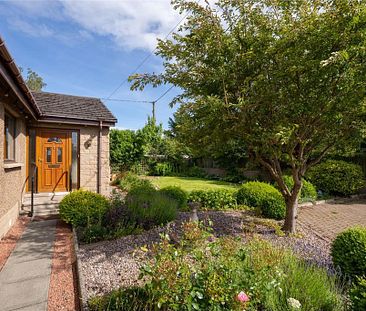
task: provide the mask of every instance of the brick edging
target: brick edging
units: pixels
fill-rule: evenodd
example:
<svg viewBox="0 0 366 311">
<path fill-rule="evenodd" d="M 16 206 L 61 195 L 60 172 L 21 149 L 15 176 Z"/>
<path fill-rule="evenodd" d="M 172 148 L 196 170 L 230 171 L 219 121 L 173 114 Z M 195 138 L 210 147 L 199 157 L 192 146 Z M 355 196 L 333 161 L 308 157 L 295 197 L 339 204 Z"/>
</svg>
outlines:
<svg viewBox="0 0 366 311">
<path fill-rule="evenodd" d="M 366 194 L 358 194 L 356 195 L 352 195 L 349 197 L 335 197 L 330 199 L 314 201 L 315 202 L 305 202 L 298 205 L 300 207 L 306 207 L 318 205 L 328 203 L 334 203 L 340 200 L 349 200 L 357 199 L 366 198 Z"/>
<path fill-rule="evenodd" d="M 75 229 L 73 226 L 72 230 L 73 236 L 73 241 L 76 260 L 76 272 L 79 295 L 80 309 L 82 311 L 87 311 L 89 310 L 87 302 L 84 288 L 84 284 L 85 284 L 83 276 L 81 272 L 80 267 L 81 266 L 78 251 L 79 253 L 79 246 L 77 234 Z"/>
</svg>

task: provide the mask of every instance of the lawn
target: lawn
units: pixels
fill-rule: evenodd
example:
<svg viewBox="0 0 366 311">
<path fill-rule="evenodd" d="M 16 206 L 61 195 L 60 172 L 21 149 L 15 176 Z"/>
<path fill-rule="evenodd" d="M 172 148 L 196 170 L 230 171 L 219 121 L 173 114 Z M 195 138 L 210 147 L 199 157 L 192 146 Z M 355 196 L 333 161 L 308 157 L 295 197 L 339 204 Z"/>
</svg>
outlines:
<svg viewBox="0 0 366 311">
<path fill-rule="evenodd" d="M 234 190 L 238 188 L 238 185 L 226 182 L 199 178 L 189 177 L 148 177 L 156 187 L 163 188 L 169 186 L 177 186 L 187 191 L 200 190 L 212 190 L 221 189 Z"/>
</svg>

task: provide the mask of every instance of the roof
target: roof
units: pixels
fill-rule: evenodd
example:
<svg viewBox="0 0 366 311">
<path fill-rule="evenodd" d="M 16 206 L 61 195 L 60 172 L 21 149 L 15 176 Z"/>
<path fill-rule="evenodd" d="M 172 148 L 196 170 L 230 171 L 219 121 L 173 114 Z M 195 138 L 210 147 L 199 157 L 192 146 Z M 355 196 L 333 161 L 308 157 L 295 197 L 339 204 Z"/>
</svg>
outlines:
<svg viewBox="0 0 366 311">
<path fill-rule="evenodd" d="M 11 76 L 24 96 L 21 100 L 26 107 L 29 102 L 31 109 L 30 113 L 35 117 L 37 116 L 33 114 L 33 109 L 38 115 L 39 111 L 37 106 L 30 90 L 27 86 L 22 76 L 20 71 L 6 46 L 4 41 L 0 35 L 0 61 L 4 66 Z"/>
<path fill-rule="evenodd" d="M 78 96 L 44 92 L 32 92 L 34 98 L 35 98 L 37 105 L 41 112 L 41 117 L 53 117 L 66 119 L 81 120 L 100 121 L 116 123 L 117 119 L 103 103 L 100 99 L 91 97 L 84 97 Z"/>
</svg>

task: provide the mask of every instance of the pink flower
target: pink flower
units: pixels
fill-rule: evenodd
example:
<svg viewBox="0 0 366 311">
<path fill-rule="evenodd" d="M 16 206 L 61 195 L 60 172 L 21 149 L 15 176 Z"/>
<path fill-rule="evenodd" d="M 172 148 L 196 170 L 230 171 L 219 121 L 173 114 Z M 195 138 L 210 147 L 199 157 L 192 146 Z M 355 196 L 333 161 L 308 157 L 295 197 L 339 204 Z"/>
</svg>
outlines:
<svg viewBox="0 0 366 311">
<path fill-rule="evenodd" d="M 249 300 L 249 298 L 247 294 L 242 291 L 236 296 L 238 297 L 236 297 L 239 302 L 244 303 L 248 302 Z"/>
</svg>

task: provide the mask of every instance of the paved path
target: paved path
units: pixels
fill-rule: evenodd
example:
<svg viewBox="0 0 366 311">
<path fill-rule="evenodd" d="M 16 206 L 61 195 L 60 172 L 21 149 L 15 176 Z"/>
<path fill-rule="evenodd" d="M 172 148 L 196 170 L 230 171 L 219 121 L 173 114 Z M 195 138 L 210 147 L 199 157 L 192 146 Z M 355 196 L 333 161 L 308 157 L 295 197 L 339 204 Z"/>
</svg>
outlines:
<svg viewBox="0 0 366 311">
<path fill-rule="evenodd" d="M 344 200 L 336 201 L 336 203 L 328 203 L 307 207 L 301 207 L 299 210 L 298 221 L 314 230 L 318 234 L 328 240 L 333 240 L 339 232 L 356 225 L 366 226 L 366 199 L 359 199 L 357 200 Z"/>
<path fill-rule="evenodd" d="M 0 310 L 5 311 L 15 310 L 24 311 L 46 311 L 47 307 L 48 291 L 50 282 L 51 268 L 53 252 L 53 246 L 55 235 L 56 220 L 49 220 L 47 221 L 33 222 L 29 224 L 3 268 L 0 272 Z"/>
</svg>

